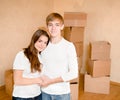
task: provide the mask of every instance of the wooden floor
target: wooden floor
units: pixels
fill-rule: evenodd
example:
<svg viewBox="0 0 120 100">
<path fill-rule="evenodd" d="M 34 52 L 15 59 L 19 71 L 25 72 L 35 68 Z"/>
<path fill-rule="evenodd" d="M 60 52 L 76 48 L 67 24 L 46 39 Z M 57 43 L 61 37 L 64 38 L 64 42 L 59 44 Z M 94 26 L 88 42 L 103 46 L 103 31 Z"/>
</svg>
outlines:
<svg viewBox="0 0 120 100">
<path fill-rule="evenodd" d="M 81 75 L 80 79 L 80 83 L 79 96 L 79 100 L 120 100 L 120 85 L 115 84 L 111 84 L 110 87 L 110 94 L 98 94 L 92 93 L 84 92 L 83 87 L 83 75 Z M 9 96 L 5 93 L 5 89 L 3 88 L 1 89 L 0 90 L 0 100 L 11 100 L 11 97 Z"/>
<path fill-rule="evenodd" d="M 0 89 L 0 100 L 12 100 L 10 96 L 5 92 L 5 88 L 4 87 Z"/>
</svg>

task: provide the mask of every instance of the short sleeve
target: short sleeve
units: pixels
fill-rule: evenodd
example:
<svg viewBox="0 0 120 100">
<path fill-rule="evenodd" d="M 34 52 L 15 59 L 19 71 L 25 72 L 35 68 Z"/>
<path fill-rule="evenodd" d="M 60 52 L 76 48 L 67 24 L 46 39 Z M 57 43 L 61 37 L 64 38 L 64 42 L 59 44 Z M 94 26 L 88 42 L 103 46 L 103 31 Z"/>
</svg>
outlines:
<svg viewBox="0 0 120 100">
<path fill-rule="evenodd" d="M 29 62 L 26 56 L 25 56 L 23 51 L 21 51 L 18 53 L 17 54 L 13 63 L 13 69 L 15 69 L 24 70 L 28 62 Z"/>
</svg>

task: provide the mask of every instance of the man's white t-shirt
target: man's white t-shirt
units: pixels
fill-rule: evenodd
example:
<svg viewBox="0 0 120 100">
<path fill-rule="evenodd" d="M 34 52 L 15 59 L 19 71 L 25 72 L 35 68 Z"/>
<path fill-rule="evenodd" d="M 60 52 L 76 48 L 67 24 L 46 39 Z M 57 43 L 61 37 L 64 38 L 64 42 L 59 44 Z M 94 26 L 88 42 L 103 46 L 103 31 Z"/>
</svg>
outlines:
<svg viewBox="0 0 120 100">
<path fill-rule="evenodd" d="M 52 44 L 50 41 L 46 49 L 42 52 L 40 56 L 41 56 L 43 65 L 43 72 L 41 72 L 51 78 L 61 77 L 59 76 L 61 76 L 64 81 L 65 82 L 55 83 L 57 84 L 52 84 L 46 87 L 42 88 L 42 91 L 49 94 L 65 94 L 70 93 L 70 83 L 68 81 L 73 79 L 77 77 L 78 75 L 78 65 L 76 52 L 75 47 L 72 42 L 70 42 L 66 40 L 63 37 L 62 39 L 59 43 L 55 44 Z"/>
</svg>

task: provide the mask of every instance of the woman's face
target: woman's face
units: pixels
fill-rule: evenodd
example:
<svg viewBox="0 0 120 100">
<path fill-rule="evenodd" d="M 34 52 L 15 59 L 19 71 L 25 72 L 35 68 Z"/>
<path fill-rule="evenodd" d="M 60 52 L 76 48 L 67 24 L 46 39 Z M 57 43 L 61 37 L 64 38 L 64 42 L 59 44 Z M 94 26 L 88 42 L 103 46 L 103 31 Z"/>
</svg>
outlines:
<svg viewBox="0 0 120 100">
<path fill-rule="evenodd" d="M 39 52 L 43 51 L 46 47 L 47 45 L 48 38 L 46 36 L 42 35 L 41 35 L 37 41 L 36 40 L 35 47 L 38 51 Z"/>
</svg>

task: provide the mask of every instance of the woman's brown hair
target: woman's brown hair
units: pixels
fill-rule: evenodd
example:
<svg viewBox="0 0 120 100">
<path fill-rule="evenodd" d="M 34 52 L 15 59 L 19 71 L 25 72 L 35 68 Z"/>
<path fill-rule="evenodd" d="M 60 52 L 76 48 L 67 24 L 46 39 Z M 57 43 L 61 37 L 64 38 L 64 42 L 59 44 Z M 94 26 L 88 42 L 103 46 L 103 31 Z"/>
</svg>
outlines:
<svg viewBox="0 0 120 100">
<path fill-rule="evenodd" d="M 48 33 L 46 31 L 39 29 L 33 34 L 33 35 L 30 43 L 28 47 L 26 48 L 24 48 L 24 53 L 27 58 L 28 58 L 31 65 L 31 72 L 38 71 L 40 72 L 41 71 L 40 64 L 41 64 L 38 58 L 38 52 L 34 45 L 37 41 L 39 38 L 40 37 L 43 35 L 47 37 L 48 39 L 47 44 L 48 46 L 49 39 L 50 41 Z M 40 51 L 39 53 L 41 53 Z"/>
</svg>

